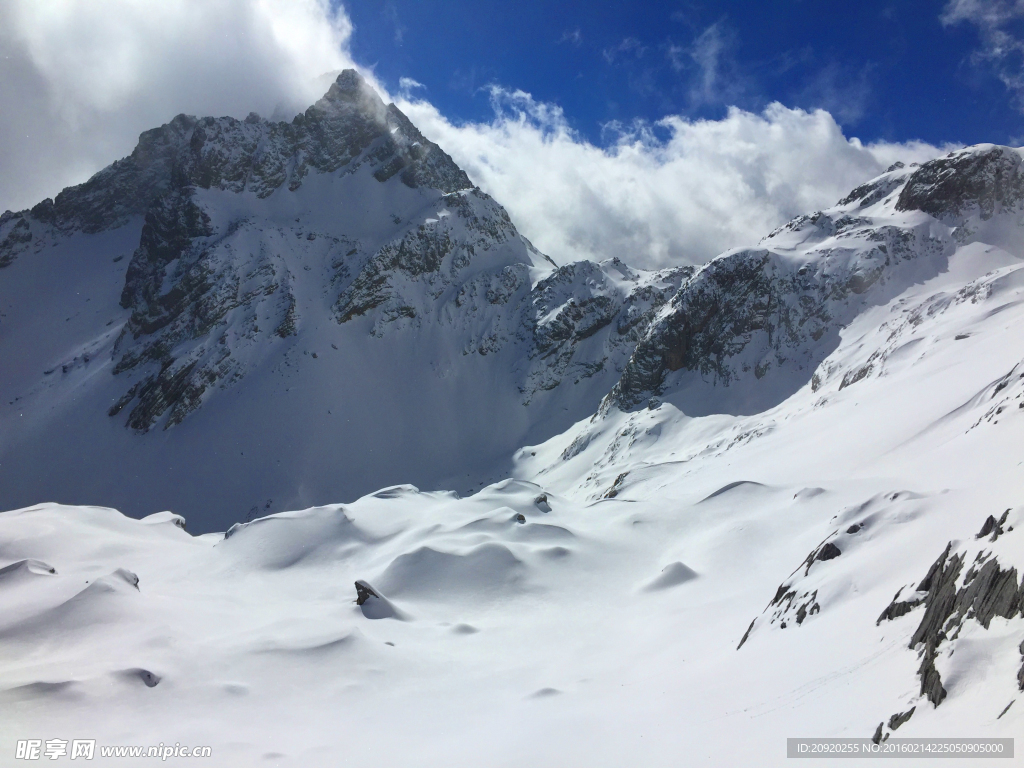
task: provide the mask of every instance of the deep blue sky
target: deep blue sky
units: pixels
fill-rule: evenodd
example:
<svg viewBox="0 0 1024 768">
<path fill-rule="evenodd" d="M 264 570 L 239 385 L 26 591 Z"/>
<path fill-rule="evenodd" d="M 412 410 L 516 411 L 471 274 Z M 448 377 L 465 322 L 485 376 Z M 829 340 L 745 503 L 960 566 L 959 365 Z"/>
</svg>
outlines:
<svg viewBox="0 0 1024 768">
<path fill-rule="evenodd" d="M 575 130 L 601 144 L 601 125 L 610 121 L 654 120 L 671 113 L 695 117 L 720 118 L 729 104 L 756 111 L 775 100 L 792 107 L 824 107 L 834 114 L 847 134 L 864 139 L 1019 143 L 1024 127 L 1011 92 L 996 75 L 996 67 L 1013 67 L 1014 61 L 979 61 L 971 54 L 982 49 L 982 33 L 971 22 L 944 26 L 939 20 L 945 1 L 835 2 L 792 0 L 657 3 L 454 0 L 430 4 L 411 0 L 350 0 L 345 6 L 355 26 L 351 51 L 360 64 L 372 66 L 387 86 L 397 92 L 399 77 L 411 77 L 427 87 L 420 93 L 453 120 L 480 120 L 492 115 L 484 86 L 492 83 L 525 90 L 538 99 L 561 105 Z"/>
</svg>

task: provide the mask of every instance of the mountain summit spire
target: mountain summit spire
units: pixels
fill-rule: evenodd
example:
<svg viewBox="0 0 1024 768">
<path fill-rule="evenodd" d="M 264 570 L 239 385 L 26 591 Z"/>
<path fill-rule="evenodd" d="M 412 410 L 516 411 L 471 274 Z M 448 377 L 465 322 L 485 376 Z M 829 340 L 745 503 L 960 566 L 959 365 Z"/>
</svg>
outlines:
<svg viewBox="0 0 1024 768">
<path fill-rule="evenodd" d="M 333 117 L 340 113 L 345 114 L 353 113 L 372 120 L 379 126 L 384 126 L 387 121 L 388 108 L 374 88 L 355 69 L 347 69 L 342 71 L 321 99 L 307 111 L 304 116 L 309 117 L 312 110 L 328 114 Z"/>
</svg>

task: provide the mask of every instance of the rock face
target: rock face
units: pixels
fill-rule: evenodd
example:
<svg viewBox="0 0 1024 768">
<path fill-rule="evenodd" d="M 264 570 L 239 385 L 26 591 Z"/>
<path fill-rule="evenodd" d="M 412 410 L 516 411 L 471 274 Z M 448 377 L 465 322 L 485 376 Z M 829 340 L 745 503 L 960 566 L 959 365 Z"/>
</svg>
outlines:
<svg viewBox="0 0 1024 768">
<path fill-rule="evenodd" d="M 114 374 L 135 373 L 134 380 L 108 410 L 112 417 L 128 408 L 127 427 L 144 432 L 156 425 L 171 428 L 201 406 L 210 389 L 242 379 L 257 361 L 238 350 L 296 335 L 304 319 L 297 305 L 294 253 L 301 250 L 318 261 L 333 298 L 332 316 L 339 325 L 373 314 L 372 335 L 383 335 L 395 321 L 434 322 L 440 319 L 469 332 L 462 340 L 467 350 L 486 355 L 514 342 L 526 347 L 520 390 L 528 403 L 536 391 L 555 389 L 566 377 L 578 381 L 610 367 L 620 368 L 652 318 L 691 270 L 679 269 L 648 275 L 614 260 L 605 266 L 587 262 L 559 267 L 533 287 L 530 272 L 548 260 L 522 239 L 503 208 L 477 188 L 440 147 L 427 140 L 393 104 L 387 106 L 354 70 L 346 70 L 323 98 L 289 123 L 273 123 L 251 114 L 247 119 L 176 117 L 171 123 L 144 134 L 132 155 L 25 214 L 5 214 L 0 235 L 0 266 L 10 263 L 33 241 L 32 226 L 49 227 L 53 237 L 72 232 L 96 233 L 122 226 L 134 216 L 145 216 L 140 241 L 129 263 L 120 302 L 131 314 L 113 348 Z M 302 213 L 286 228 L 257 203 L 247 203 L 296 192 L 317 175 L 367 172 L 382 187 L 394 178 L 407 188 L 438 191 L 436 215 L 414 226 L 392 210 L 368 210 L 368 215 L 386 221 L 373 238 L 355 238 L 345 227 L 319 232 Z M 610 325 L 605 348 L 580 356 L 579 344 Z M 244 200 L 227 204 L 206 192 L 233 193 Z M 467 327 L 487 313 L 485 333 Z"/>
<path fill-rule="evenodd" d="M 1021 157 L 1018 152 L 1006 147 L 980 145 L 928 162 L 913 172 L 897 198 L 895 207 L 897 211 L 919 210 L 947 223 L 960 224 L 965 217 L 975 215 L 984 221 L 999 213 L 1018 212 L 1024 199 L 1024 175 L 1021 168 Z"/>
</svg>

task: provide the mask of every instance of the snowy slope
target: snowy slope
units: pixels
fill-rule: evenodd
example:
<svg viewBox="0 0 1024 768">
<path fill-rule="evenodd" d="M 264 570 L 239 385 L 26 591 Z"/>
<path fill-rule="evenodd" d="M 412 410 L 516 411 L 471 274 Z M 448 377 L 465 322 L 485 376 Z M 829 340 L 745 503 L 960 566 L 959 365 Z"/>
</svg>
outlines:
<svg viewBox="0 0 1024 768">
<path fill-rule="evenodd" d="M 7 730 L 37 738 L 93 736 L 105 744 L 210 744 L 218 765 L 783 765 L 789 736 L 1018 736 L 1024 723 L 1024 460 L 1024 253 L 1021 152 L 982 145 L 917 168 L 895 168 L 829 210 L 797 219 L 753 248 L 729 252 L 700 270 L 678 276 L 677 290 L 656 308 L 600 408 L 559 434 L 514 452 L 510 477 L 467 497 L 397 485 L 353 501 L 263 517 L 220 534 L 190 535 L 170 512 L 135 521 L 111 509 L 45 504 L 0 514 L 0 620 L 0 686 Z M 578 265 L 532 285 L 542 327 L 564 318 L 590 344 L 570 295 L 580 284 L 648 281 L 620 265 Z M 386 344 L 402 335 L 378 316 L 361 320 L 371 341 Z M 213 399 L 176 426 L 144 435 L 175 435 L 213 414 Z M 407 369 L 430 364 L 408 347 Z"/>
<path fill-rule="evenodd" d="M 591 412 L 614 383 L 657 308 L 670 297 L 689 270 L 636 271 L 615 260 L 557 267 L 520 236 L 502 207 L 478 189 L 438 146 L 429 143 L 393 105 L 387 107 L 356 73 L 347 70 L 319 102 L 290 123 L 182 116 L 142 136 L 135 152 L 83 184 L 20 214 L 5 213 L 0 224 L 0 447 L 0 491 L 8 508 L 44 500 L 115 505 L 136 517 L 164 508 L 188 509 L 197 530 L 221 529 L 259 513 L 352 498 L 397 481 L 464 491 L 507 473 L 514 448 L 553 435 Z"/>
</svg>

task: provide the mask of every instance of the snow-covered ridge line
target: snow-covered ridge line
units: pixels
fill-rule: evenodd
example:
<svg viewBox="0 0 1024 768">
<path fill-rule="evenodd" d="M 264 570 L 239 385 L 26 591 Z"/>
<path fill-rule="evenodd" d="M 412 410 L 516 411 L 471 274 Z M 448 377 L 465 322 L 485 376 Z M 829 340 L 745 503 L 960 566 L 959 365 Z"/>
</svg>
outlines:
<svg viewBox="0 0 1024 768">
<path fill-rule="evenodd" d="M 425 186 L 449 192 L 474 186 L 466 175 L 437 145 L 427 140 L 394 104 L 385 105 L 377 94 L 355 70 L 344 70 L 322 99 L 289 122 L 271 122 L 252 113 L 245 120 L 179 115 L 166 125 L 144 132 L 131 155 L 110 165 L 83 184 L 74 186 L 20 214 L 4 213 L 5 217 L 29 215 L 38 222 L 66 231 L 80 230 L 91 234 L 124 225 L 132 216 L 143 215 L 160 197 L 176 189 L 192 186 L 238 193 L 249 191 L 264 199 L 285 185 L 291 192 L 298 189 L 310 172 L 331 173 L 343 168 L 353 173 L 365 162 L 380 183 L 396 175 L 409 187 Z"/>
<path fill-rule="evenodd" d="M 945 271 L 950 254 L 958 247 L 975 241 L 1000 242 L 998 229 L 1013 228 L 1024 207 L 1024 179 L 1021 150 L 980 144 L 908 170 L 900 164 L 855 190 L 832 209 L 799 217 L 768 235 L 756 249 L 735 249 L 712 260 L 682 285 L 639 344 L 605 404 L 628 409 L 672 390 L 695 389 L 687 408 L 691 414 L 714 412 L 714 408 L 752 413 L 775 405 L 808 381 L 819 364 L 837 347 L 840 331 L 866 309 L 886 303 L 909 287 Z M 703 381 L 735 392 L 710 394 L 697 383 Z"/>
</svg>

